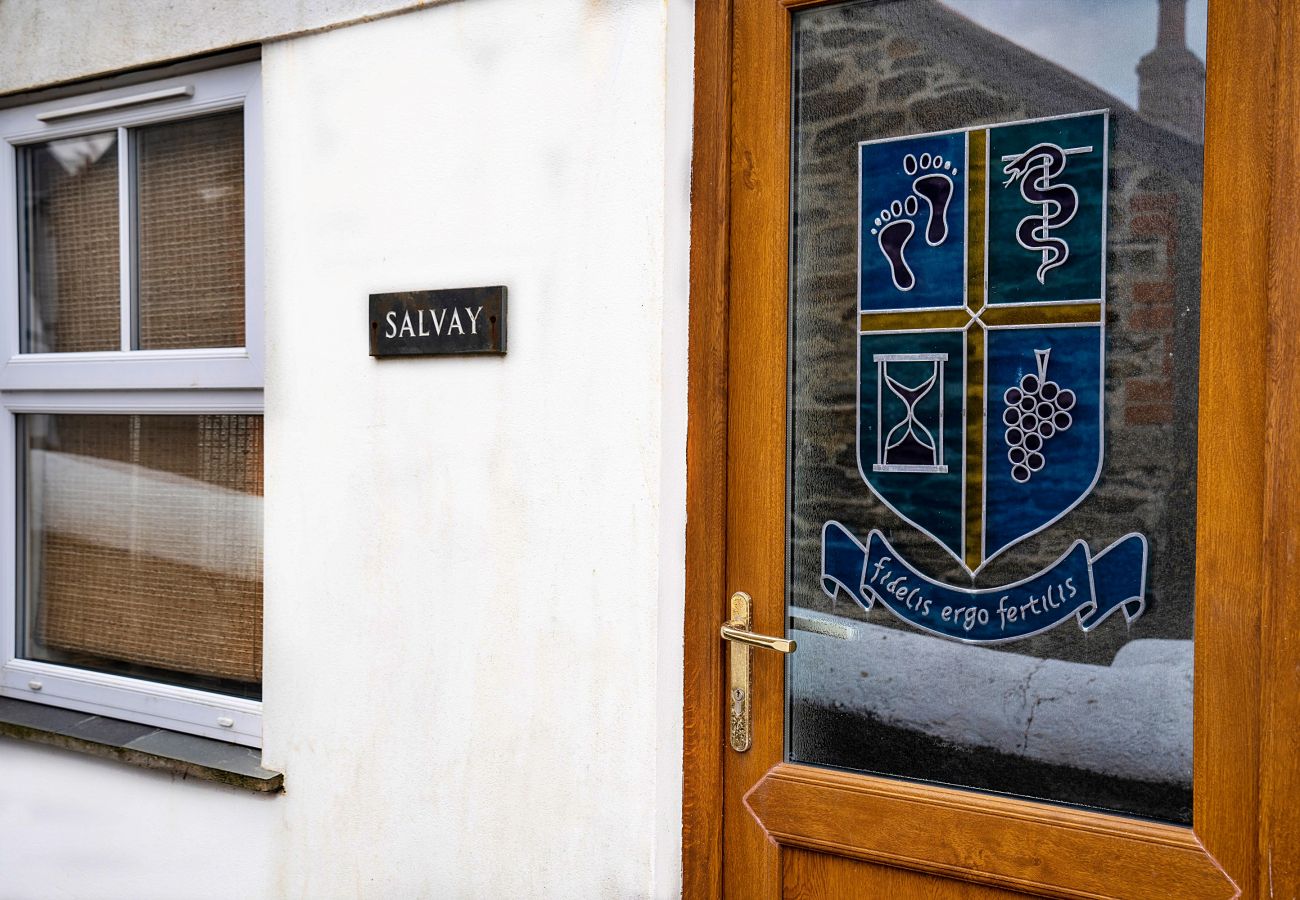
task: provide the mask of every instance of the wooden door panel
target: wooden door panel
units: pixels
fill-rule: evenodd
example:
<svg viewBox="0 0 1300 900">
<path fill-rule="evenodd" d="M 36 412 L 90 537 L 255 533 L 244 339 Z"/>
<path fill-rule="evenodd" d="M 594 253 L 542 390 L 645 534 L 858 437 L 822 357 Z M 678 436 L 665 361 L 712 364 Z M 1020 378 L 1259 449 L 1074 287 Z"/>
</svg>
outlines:
<svg viewBox="0 0 1300 900">
<path fill-rule="evenodd" d="M 809 851 L 788 850 L 783 853 L 784 900 L 913 900 L 1002 900 L 1025 895 L 897 868 L 886 867 Z"/>
<path fill-rule="evenodd" d="M 685 790 L 683 860 L 686 897 L 1001 897 L 1013 892 L 1062 897 L 1257 897 L 1286 887 L 1273 880 L 1300 852 L 1260 839 L 1260 784 L 1289 783 L 1297 752 L 1278 735 L 1262 756 L 1261 699 L 1278 704 L 1260 667 L 1260 645 L 1273 647 L 1272 666 L 1286 661 L 1288 622 L 1300 614 L 1292 571 L 1299 557 L 1264 531 L 1266 523 L 1285 529 L 1286 439 L 1276 430 L 1296 420 L 1297 395 L 1260 371 L 1290 371 L 1291 331 L 1271 334 L 1270 306 L 1284 320 L 1296 266 L 1276 274 L 1276 258 L 1293 244 L 1295 204 L 1286 190 L 1297 176 L 1274 157 L 1278 135 L 1293 141 L 1293 128 L 1277 129 L 1278 116 L 1295 112 L 1294 72 L 1278 76 L 1278 58 L 1295 58 L 1297 4 L 1211 4 L 1205 171 L 1196 591 L 1194 828 L 1183 828 L 983 794 L 785 764 L 782 660 L 759 652 L 754 659 L 752 749 L 739 755 L 726 749 L 726 658 L 717 636 L 730 590 L 746 589 L 755 596 L 755 630 L 781 634 L 784 625 L 785 371 L 791 12 L 812 0 L 719 0 L 697 5 L 696 131 L 693 180 Z M 1273 798 L 1273 835 L 1295 834 L 1296 806 Z M 1252 601 L 1268 593 L 1267 618 Z"/>
<path fill-rule="evenodd" d="M 921 784 L 785 764 L 775 766 L 746 796 L 747 807 L 778 846 L 814 850 L 1052 897 L 1110 897 L 1142 900 L 1153 897 L 1232 898 L 1238 889 L 1188 828 Z"/>
</svg>

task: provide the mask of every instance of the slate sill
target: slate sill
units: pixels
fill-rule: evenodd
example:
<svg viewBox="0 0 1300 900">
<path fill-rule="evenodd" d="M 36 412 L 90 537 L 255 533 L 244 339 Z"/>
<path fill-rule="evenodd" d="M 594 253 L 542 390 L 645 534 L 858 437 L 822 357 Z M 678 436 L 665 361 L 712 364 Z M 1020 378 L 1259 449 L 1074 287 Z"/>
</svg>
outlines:
<svg viewBox="0 0 1300 900">
<path fill-rule="evenodd" d="M 139 767 L 164 771 L 262 793 L 274 793 L 283 790 L 283 774 L 261 768 L 259 751 L 243 746 L 114 719 L 7 698 L 0 698 L 0 736 L 50 745 Z"/>
</svg>

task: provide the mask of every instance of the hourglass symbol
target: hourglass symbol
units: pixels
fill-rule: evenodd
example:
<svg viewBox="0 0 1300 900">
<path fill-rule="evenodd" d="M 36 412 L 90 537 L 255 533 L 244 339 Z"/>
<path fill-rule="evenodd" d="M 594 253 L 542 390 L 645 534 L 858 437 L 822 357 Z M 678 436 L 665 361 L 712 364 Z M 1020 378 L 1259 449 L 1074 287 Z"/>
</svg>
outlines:
<svg viewBox="0 0 1300 900">
<path fill-rule="evenodd" d="M 943 473 L 948 471 L 943 461 L 944 369 L 948 354 L 877 354 L 872 357 L 877 365 L 877 458 L 872 470 L 883 472 Z M 903 419 L 893 422 L 886 433 L 884 418 L 884 388 L 903 404 Z M 937 388 L 938 417 L 926 424 L 920 409 L 921 402 Z M 897 376 L 890 372 L 890 364 L 896 365 Z"/>
</svg>

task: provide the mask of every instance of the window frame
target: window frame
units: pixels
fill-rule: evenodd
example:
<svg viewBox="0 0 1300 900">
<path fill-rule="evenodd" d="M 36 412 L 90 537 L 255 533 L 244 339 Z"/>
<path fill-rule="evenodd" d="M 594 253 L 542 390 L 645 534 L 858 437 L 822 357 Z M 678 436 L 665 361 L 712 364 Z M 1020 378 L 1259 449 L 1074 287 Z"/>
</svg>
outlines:
<svg viewBox="0 0 1300 900">
<path fill-rule="evenodd" d="M 19 654 L 19 552 L 18 415 L 29 413 L 130 414 L 263 414 L 263 343 L 262 118 L 259 62 L 251 62 L 0 110 L 0 695 L 171 729 L 255 747 L 261 746 L 261 701 L 21 658 Z M 243 110 L 244 172 L 245 339 L 243 347 L 154 350 L 130 350 L 136 228 L 127 198 L 134 162 L 126 128 L 183 120 L 232 109 Z M 112 130 L 118 133 L 119 275 L 122 350 L 88 352 L 20 353 L 20 263 L 17 158 L 19 146 Z M 68 116 L 69 112 L 95 105 L 100 109 Z M 142 100 L 155 93 L 171 94 L 162 99 Z"/>
</svg>

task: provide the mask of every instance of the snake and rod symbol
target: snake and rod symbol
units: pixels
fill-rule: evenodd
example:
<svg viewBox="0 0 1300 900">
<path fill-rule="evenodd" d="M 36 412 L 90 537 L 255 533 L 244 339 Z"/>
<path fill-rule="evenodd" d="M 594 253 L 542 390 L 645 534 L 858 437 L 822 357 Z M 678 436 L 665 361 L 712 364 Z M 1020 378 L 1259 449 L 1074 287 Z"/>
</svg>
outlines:
<svg viewBox="0 0 1300 900">
<path fill-rule="evenodd" d="M 1071 185 L 1054 181 L 1065 171 L 1068 155 L 1091 153 L 1092 146 L 1064 149 L 1053 143 L 1043 142 L 1018 155 L 1004 156 L 1005 188 L 1019 181 L 1021 194 L 1026 202 L 1039 206 L 1039 211 L 1022 219 L 1016 230 L 1017 242 L 1026 250 L 1041 253 L 1041 262 L 1037 271 L 1037 281 L 1044 284 L 1047 272 L 1062 265 L 1068 260 L 1070 250 L 1068 242 L 1052 233 L 1073 220 L 1079 209 L 1078 193 Z"/>
</svg>

